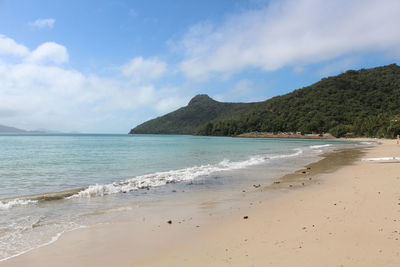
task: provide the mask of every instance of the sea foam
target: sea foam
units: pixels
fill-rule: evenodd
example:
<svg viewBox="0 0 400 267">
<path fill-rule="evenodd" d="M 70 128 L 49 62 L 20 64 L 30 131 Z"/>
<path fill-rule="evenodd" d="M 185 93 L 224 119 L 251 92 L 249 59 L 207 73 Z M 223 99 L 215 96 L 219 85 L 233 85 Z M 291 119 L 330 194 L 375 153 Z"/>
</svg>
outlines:
<svg viewBox="0 0 400 267">
<path fill-rule="evenodd" d="M 6 210 L 18 206 L 33 204 L 43 201 L 65 199 L 98 197 L 112 194 L 125 193 L 141 189 L 148 189 L 172 183 L 190 181 L 202 176 L 206 176 L 216 172 L 234 170 L 240 169 L 266 162 L 267 160 L 271 160 L 295 157 L 303 153 L 303 149 L 297 148 L 294 153 L 289 154 L 269 155 L 259 155 L 253 156 L 246 160 L 242 161 L 231 161 L 226 159 L 216 164 L 209 164 L 181 169 L 162 172 L 158 172 L 134 177 L 130 179 L 115 182 L 108 184 L 97 184 L 82 188 L 59 192 L 41 194 L 0 201 L 0 210 Z"/>
<path fill-rule="evenodd" d="M 382 157 L 380 158 L 365 158 L 361 160 L 364 161 L 379 161 L 377 162 L 382 161 L 400 161 L 400 157 Z"/>
<path fill-rule="evenodd" d="M 316 145 L 308 146 L 312 149 L 316 149 L 328 147 L 333 146 L 330 144 L 326 144 L 322 145 Z"/>
<path fill-rule="evenodd" d="M 163 172 L 159 172 L 140 176 L 110 184 L 99 184 L 93 185 L 71 196 L 65 198 L 67 199 L 76 198 L 101 196 L 119 193 L 125 193 L 140 189 L 148 189 L 152 187 L 158 187 L 166 184 L 193 180 L 198 177 L 210 175 L 211 173 L 239 169 L 255 165 L 260 164 L 270 159 L 276 159 L 299 156 L 304 151 L 300 149 L 295 149 L 296 152 L 291 154 L 270 156 L 262 155 L 254 156 L 245 161 L 233 162 L 228 160 L 224 160 L 216 164 L 210 164 Z"/>
<path fill-rule="evenodd" d="M 31 204 L 35 204 L 39 201 L 36 200 L 24 199 L 12 199 L 14 200 L 6 201 L 0 201 L 0 210 L 7 210 L 16 206 L 22 206 Z"/>
</svg>

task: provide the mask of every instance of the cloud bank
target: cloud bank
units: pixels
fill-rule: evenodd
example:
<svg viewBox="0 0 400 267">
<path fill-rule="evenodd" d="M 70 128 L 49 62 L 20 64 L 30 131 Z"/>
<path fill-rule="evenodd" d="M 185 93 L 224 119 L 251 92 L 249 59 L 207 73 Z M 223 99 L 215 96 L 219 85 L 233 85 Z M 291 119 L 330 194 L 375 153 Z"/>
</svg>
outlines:
<svg viewBox="0 0 400 267">
<path fill-rule="evenodd" d="M 23 45 L 17 43 L 12 39 L 0 34 L 0 55 L 7 56 L 14 56 L 21 57 L 25 56 L 29 53 L 29 49 Z"/>
<path fill-rule="evenodd" d="M 203 80 L 215 75 L 228 75 L 238 73 L 244 69 L 255 68 L 264 71 L 273 71 L 286 66 L 300 66 L 332 59 L 352 53 L 359 53 L 375 51 L 389 53 L 398 51 L 400 43 L 400 36 L 397 29 L 400 24 L 400 0 L 356 0 L 350 1 L 300 0 L 296 1 L 284 0 L 272 2 L 267 6 L 258 10 L 253 10 L 229 17 L 223 24 L 217 26 L 207 22 L 203 22 L 191 27 L 180 41 L 176 45 L 185 56 L 179 66 L 181 71 L 188 77 L 192 79 Z"/>
<path fill-rule="evenodd" d="M 157 115 L 161 112 L 167 112 L 183 104 L 183 98 L 171 94 L 177 88 L 159 88 L 151 83 L 151 79 L 157 78 L 165 72 L 166 66 L 164 62 L 154 59 L 135 58 L 120 68 L 123 75 L 132 76 L 134 80 L 114 77 L 107 78 L 83 73 L 68 67 L 69 55 L 66 47 L 53 42 L 46 42 L 31 50 L 27 47 L 4 35 L 0 35 L 0 124 L 10 125 L 29 129 L 36 128 L 49 128 L 66 131 L 70 130 L 107 132 L 110 127 L 112 132 L 118 130 L 127 132 L 135 121 L 142 121 L 149 118 L 134 117 L 135 111 L 142 107 L 151 108 Z M 121 121 L 125 119 L 125 125 L 112 125 Z M 127 119 L 125 112 L 131 113 L 132 117 Z"/>
<path fill-rule="evenodd" d="M 156 58 L 145 59 L 142 57 L 136 57 L 132 59 L 128 63 L 122 66 L 121 70 L 124 75 L 133 79 L 137 81 L 150 80 L 158 79 L 166 72 L 167 64 L 164 62 Z"/>
</svg>

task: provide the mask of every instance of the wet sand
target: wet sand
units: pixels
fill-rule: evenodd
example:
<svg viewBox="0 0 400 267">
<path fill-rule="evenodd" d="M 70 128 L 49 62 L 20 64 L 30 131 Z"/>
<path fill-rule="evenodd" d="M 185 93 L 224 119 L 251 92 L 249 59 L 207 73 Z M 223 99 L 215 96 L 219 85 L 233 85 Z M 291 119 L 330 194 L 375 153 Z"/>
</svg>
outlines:
<svg viewBox="0 0 400 267">
<path fill-rule="evenodd" d="M 63 235 L 57 242 L 1 263 L 0 266 L 400 266 L 400 163 L 361 162 L 361 158 L 391 157 L 400 156 L 400 146 L 393 140 L 383 140 L 381 145 L 361 151 L 354 149 L 330 154 L 324 159 L 292 174 L 284 176 L 271 186 L 256 188 L 251 192 L 243 192 L 222 203 L 210 195 L 177 195 L 174 201 L 131 210 L 122 214 L 118 222 L 77 230 Z"/>
</svg>

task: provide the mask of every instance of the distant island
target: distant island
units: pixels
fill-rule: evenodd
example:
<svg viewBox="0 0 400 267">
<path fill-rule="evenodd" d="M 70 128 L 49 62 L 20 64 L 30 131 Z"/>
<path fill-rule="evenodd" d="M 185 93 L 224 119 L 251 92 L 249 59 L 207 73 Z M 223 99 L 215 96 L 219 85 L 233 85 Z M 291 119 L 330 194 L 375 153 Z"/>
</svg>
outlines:
<svg viewBox="0 0 400 267">
<path fill-rule="evenodd" d="M 13 127 L 8 126 L 0 125 L 0 133 L 25 133 L 28 131 L 20 129 Z"/>
<path fill-rule="evenodd" d="M 181 134 L 223 136 L 235 136 L 251 133 L 263 133 L 273 135 L 284 133 L 297 134 L 319 134 L 329 133 L 336 137 L 351 136 L 383 137 L 392 138 L 400 133 L 400 67 L 395 64 L 385 66 L 358 70 L 349 70 L 339 75 L 325 78 L 314 84 L 281 96 L 277 96 L 262 102 L 252 103 L 224 103 L 216 101 L 206 95 L 196 95 L 187 106 L 139 125 L 131 130 L 129 134 Z"/>
<path fill-rule="evenodd" d="M 0 133 L 36 133 L 60 133 L 60 132 L 48 130 L 46 129 L 40 129 L 31 131 L 27 130 L 25 130 L 14 127 L 2 125 L 0 125 Z"/>
</svg>

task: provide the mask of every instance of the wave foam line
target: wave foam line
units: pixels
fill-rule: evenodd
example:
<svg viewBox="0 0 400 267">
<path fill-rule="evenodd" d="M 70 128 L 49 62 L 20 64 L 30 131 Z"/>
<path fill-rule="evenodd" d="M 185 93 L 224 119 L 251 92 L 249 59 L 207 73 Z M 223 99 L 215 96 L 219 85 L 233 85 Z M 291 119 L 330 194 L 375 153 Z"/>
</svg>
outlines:
<svg viewBox="0 0 400 267">
<path fill-rule="evenodd" d="M 379 143 L 372 141 L 363 141 L 361 142 L 360 143 L 360 144 L 365 145 L 376 145 Z"/>
<path fill-rule="evenodd" d="M 400 161 L 400 157 L 384 157 L 380 158 L 365 158 L 361 160 L 363 161 Z"/>
<path fill-rule="evenodd" d="M 7 210 L 16 206 L 22 206 L 31 204 L 35 204 L 39 201 L 35 200 L 25 199 L 12 199 L 14 200 L 6 201 L 4 202 L 0 201 L 0 210 Z"/>
<path fill-rule="evenodd" d="M 228 160 L 224 160 L 217 164 L 212 165 L 210 164 L 182 169 L 163 172 L 159 172 L 151 174 L 134 177 L 134 178 L 104 185 L 98 184 L 90 186 L 74 195 L 65 198 L 70 199 L 77 198 L 101 196 L 119 193 L 125 193 L 140 189 L 148 189 L 152 187 L 158 187 L 166 184 L 192 180 L 198 177 L 210 175 L 212 173 L 222 171 L 235 170 L 262 163 L 269 159 L 274 159 L 292 157 L 299 155 L 304 152 L 300 149 L 296 149 L 295 153 L 287 155 L 282 155 L 269 157 L 265 156 L 254 156 L 247 160 L 239 162 L 232 162 Z"/>
<path fill-rule="evenodd" d="M 0 262 L 6 261 L 13 258 L 20 256 L 29 252 L 35 249 L 42 247 L 47 246 L 57 241 L 64 233 L 72 231 L 83 228 L 86 228 L 86 226 L 78 226 L 74 228 L 69 230 L 65 230 L 58 233 L 52 237 L 50 241 L 44 243 L 30 248 L 26 250 L 15 254 L 4 258 L 2 259 L 0 259 Z"/>
<path fill-rule="evenodd" d="M 292 154 L 284 155 L 280 155 L 272 156 L 269 158 L 274 159 L 278 159 L 285 158 L 294 157 L 299 155 L 303 153 L 303 150 L 299 148 L 293 150 L 297 151 L 296 152 Z"/>
<path fill-rule="evenodd" d="M 36 203 L 44 201 L 59 200 L 65 199 L 66 197 L 71 196 L 81 191 L 86 188 L 77 188 L 75 189 L 57 192 L 41 193 L 41 194 L 21 196 L 3 199 L 0 199 L 0 210 L 7 210 L 11 208 L 19 206 L 23 206 L 31 204 L 36 204 Z"/>
<path fill-rule="evenodd" d="M 98 184 L 86 187 L 73 189 L 65 191 L 57 192 L 45 193 L 34 195 L 14 197 L 15 198 L 0 199 L 0 210 L 7 210 L 14 207 L 27 205 L 45 201 L 79 198 L 101 196 L 119 193 L 125 193 L 140 189 L 148 189 L 152 187 L 156 187 L 171 183 L 174 183 L 184 181 L 189 181 L 201 176 L 206 176 L 215 172 L 239 169 L 254 165 L 260 164 L 270 159 L 279 159 L 293 157 L 297 156 L 303 153 L 303 149 L 297 148 L 295 153 L 289 154 L 269 156 L 263 155 L 254 156 L 244 161 L 236 162 L 232 162 L 228 160 L 224 160 L 217 164 L 210 164 L 192 167 L 184 169 L 160 172 L 139 176 L 126 180 L 104 185 Z"/>
<path fill-rule="evenodd" d="M 333 146 L 330 144 L 325 144 L 323 145 L 313 145 L 308 147 L 312 149 L 317 149 L 327 147 Z"/>
</svg>

